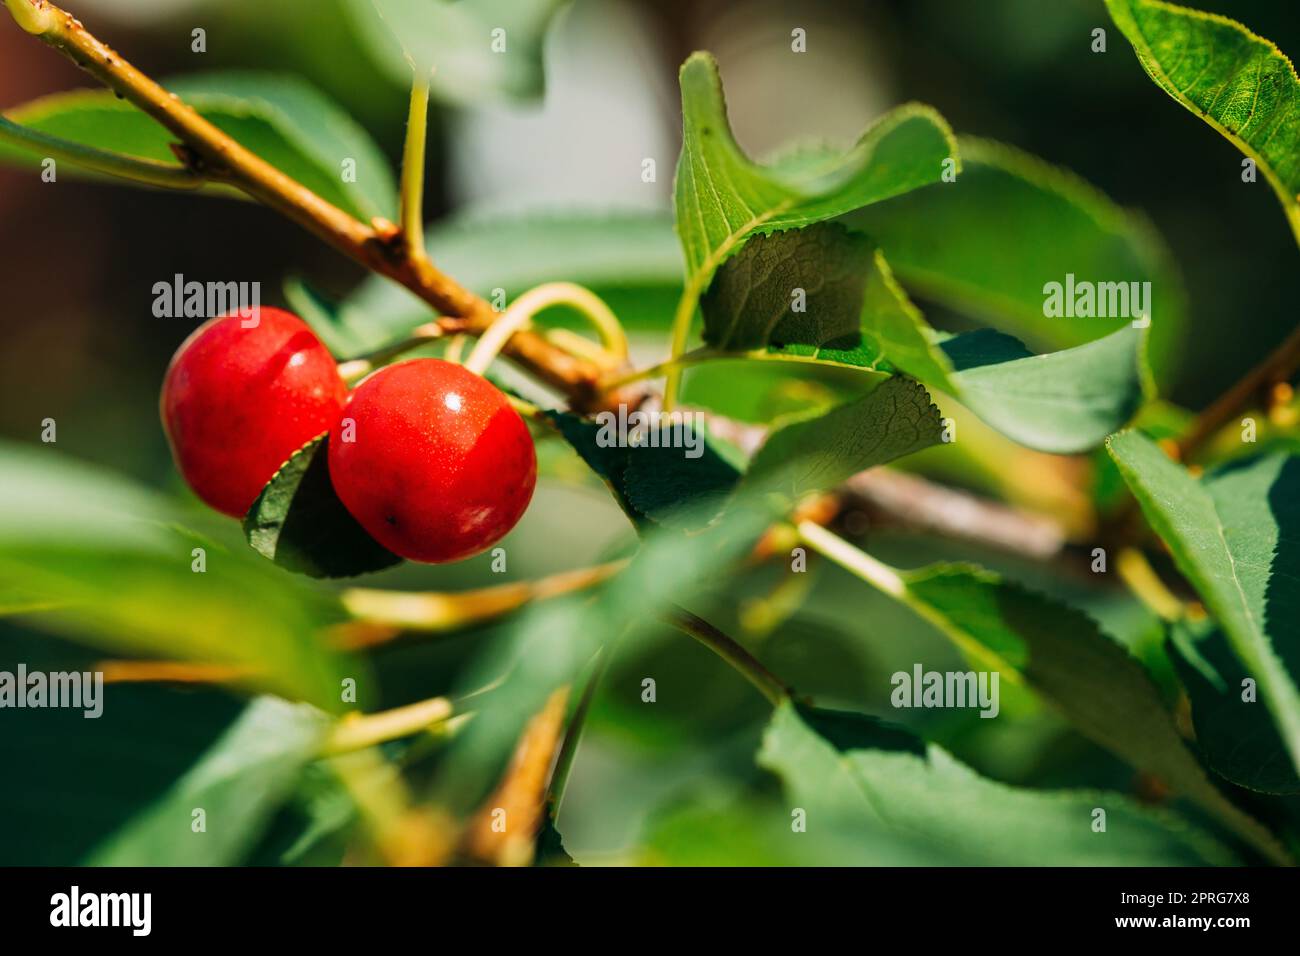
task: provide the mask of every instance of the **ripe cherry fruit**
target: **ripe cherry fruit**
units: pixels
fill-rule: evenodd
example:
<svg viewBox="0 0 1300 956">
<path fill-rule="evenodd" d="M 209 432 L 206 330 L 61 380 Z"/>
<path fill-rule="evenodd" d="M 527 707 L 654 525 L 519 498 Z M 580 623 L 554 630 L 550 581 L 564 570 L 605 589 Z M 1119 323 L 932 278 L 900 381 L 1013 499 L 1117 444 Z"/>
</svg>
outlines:
<svg viewBox="0 0 1300 956">
<path fill-rule="evenodd" d="M 242 517 L 277 470 L 299 448 L 337 423 L 348 393 L 331 354 L 303 321 L 284 310 L 261 306 L 256 318 L 231 315 L 212 319 L 195 330 L 177 350 L 166 373 L 161 396 L 161 418 L 179 471 L 196 494 L 214 509 L 234 517 Z"/>
<path fill-rule="evenodd" d="M 460 366 L 436 359 L 414 359 L 383 368 L 366 379 L 353 391 L 342 418 L 330 432 L 327 461 L 333 486 L 343 504 L 371 536 L 397 555 L 430 564 L 454 561 L 482 552 L 505 535 L 520 520 L 532 496 L 536 480 L 536 455 L 528 428 L 503 394 L 488 381 Z"/>
</svg>

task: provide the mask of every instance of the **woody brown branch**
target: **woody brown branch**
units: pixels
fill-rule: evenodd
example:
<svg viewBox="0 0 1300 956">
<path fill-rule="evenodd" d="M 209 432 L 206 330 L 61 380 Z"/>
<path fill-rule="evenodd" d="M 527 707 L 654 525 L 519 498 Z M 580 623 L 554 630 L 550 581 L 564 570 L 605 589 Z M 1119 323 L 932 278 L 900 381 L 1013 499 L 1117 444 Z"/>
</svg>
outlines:
<svg viewBox="0 0 1300 956">
<path fill-rule="evenodd" d="M 1208 439 L 1237 415 L 1263 399 L 1270 388 L 1288 380 L 1300 366 L 1300 325 L 1266 357 L 1201 413 L 1186 434 L 1178 440 L 1174 449 L 1179 459 L 1186 461 L 1194 455 Z"/>
<path fill-rule="evenodd" d="M 228 184 L 278 211 L 372 271 L 401 284 L 454 323 L 455 330 L 479 334 L 498 317 L 491 305 L 436 268 L 422 249 L 413 249 L 397 226 L 382 219 L 367 225 L 319 196 L 237 142 L 90 33 L 72 14 L 44 0 L 28 0 L 39 24 L 37 36 L 162 125 L 181 141 L 175 151 L 184 166 L 208 182 Z M 602 396 L 596 382 L 604 370 L 594 363 L 561 350 L 537 334 L 526 330 L 514 334 L 503 351 L 536 377 L 567 397 L 572 406 L 581 411 L 616 408 L 620 401 L 636 401 L 635 391 Z"/>
</svg>

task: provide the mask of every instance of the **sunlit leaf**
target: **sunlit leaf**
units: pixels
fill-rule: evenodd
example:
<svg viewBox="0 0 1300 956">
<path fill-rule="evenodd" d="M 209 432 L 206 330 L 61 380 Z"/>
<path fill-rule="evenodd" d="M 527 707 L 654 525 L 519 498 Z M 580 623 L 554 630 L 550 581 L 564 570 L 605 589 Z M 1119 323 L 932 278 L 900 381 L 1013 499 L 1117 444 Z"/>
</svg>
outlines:
<svg viewBox="0 0 1300 956">
<path fill-rule="evenodd" d="M 1300 458 L 1277 453 L 1232 463 L 1198 479 L 1169 459 L 1149 438 L 1131 430 L 1109 439 L 1108 448 L 1149 523 L 1168 545 L 1178 568 L 1195 587 L 1221 627 L 1247 674 L 1257 681 L 1260 699 L 1274 719 L 1293 765 L 1300 769 L 1300 694 L 1295 676 L 1300 672 L 1300 590 L 1295 585 L 1300 571 Z"/>
<path fill-rule="evenodd" d="M 1290 60 L 1273 44 L 1230 18 L 1153 0 L 1105 0 L 1113 19 L 1133 46 L 1144 69 L 1160 88 L 1223 135 L 1252 160 L 1276 193 L 1292 227 L 1300 240 L 1300 119 L 1295 112 L 1300 103 L 1300 81 Z"/>
<path fill-rule="evenodd" d="M 293 76 L 234 72 L 188 75 L 163 84 L 242 145 L 337 206 L 364 219 L 396 216 L 396 189 L 387 159 L 359 125 L 313 88 Z M 81 90 L 47 96 L 5 112 L 15 122 L 52 135 L 140 158 L 176 163 L 170 145 L 176 138 L 149 116 L 107 91 Z M 42 157 L 10 144 L 0 142 L 0 160 L 37 166 Z M 65 162 L 60 167 L 60 175 L 90 175 Z M 227 186 L 209 187 L 233 195 Z"/>
<path fill-rule="evenodd" d="M 981 777 L 937 746 L 924 743 L 907 732 L 866 715 L 813 709 L 786 703 L 779 707 L 765 734 L 759 763 L 781 776 L 790 804 L 806 810 L 806 826 L 856 834 L 882 833 L 916 843 L 923 848 L 941 848 L 949 861 L 975 865 L 1065 865 L 1085 859 L 1093 865 L 1182 865 L 1231 864 L 1234 859 L 1229 850 L 1173 813 L 1140 806 L 1120 794 L 1091 791 L 1041 791 L 1010 787 Z M 1093 831 L 1097 809 L 1105 810 L 1105 832 Z"/>
</svg>

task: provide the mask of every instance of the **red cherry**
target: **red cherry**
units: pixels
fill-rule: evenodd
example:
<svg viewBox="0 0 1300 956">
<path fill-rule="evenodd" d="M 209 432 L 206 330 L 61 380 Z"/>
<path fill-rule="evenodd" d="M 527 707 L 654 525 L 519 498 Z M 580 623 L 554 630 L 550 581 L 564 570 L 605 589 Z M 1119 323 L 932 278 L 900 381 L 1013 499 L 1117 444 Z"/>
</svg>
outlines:
<svg viewBox="0 0 1300 956">
<path fill-rule="evenodd" d="M 160 404 L 163 424 L 179 471 L 196 494 L 211 507 L 233 517 L 242 517 L 277 470 L 299 448 L 337 423 L 346 398 L 346 387 L 328 350 L 302 320 L 283 310 L 261 306 L 256 326 L 243 328 L 248 319 L 233 315 L 212 319 L 195 330 L 176 351 L 165 376 Z"/>
<path fill-rule="evenodd" d="M 488 381 L 458 365 L 435 359 L 414 359 L 383 368 L 365 379 L 352 393 L 341 420 L 331 430 L 328 447 L 329 472 L 336 492 L 350 513 L 379 542 L 398 555 L 418 562 L 439 563 L 463 559 L 485 550 L 512 529 L 527 508 L 536 483 L 536 454 L 527 426 L 502 393 Z"/>
</svg>

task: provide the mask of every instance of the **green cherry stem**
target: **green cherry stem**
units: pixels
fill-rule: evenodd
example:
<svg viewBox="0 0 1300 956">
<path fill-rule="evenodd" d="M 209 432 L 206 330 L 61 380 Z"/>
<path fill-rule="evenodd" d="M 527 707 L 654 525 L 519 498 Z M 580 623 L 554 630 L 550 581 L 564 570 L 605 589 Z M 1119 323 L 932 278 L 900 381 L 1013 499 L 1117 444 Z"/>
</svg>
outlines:
<svg viewBox="0 0 1300 956">
<path fill-rule="evenodd" d="M 659 378 L 691 365 L 721 358 L 746 358 L 748 353 L 726 353 L 711 348 L 704 347 L 692 350 L 649 367 L 618 374 L 601 381 L 601 389 L 610 390 L 645 380 Z"/>
<path fill-rule="evenodd" d="M 666 379 L 663 401 L 663 411 L 671 411 L 677 404 L 681 378 L 681 367 L 675 363 L 685 354 L 691 327 L 702 291 L 698 281 L 692 280 L 684 288 L 675 311 L 671 326 L 670 349 L 670 361 L 665 365 Z"/>
<path fill-rule="evenodd" d="M 667 623 L 693 637 L 712 650 L 753 684 L 774 707 L 793 697 L 793 691 L 735 640 L 708 622 L 683 608 L 676 607 L 664 617 Z"/>
<path fill-rule="evenodd" d="M 590 707 L 614 653 L 615 646 L 603 646 L 598 652 L 580 698 L 568 721 L 548 786 L 545 804 L 548 815 L 552 821 L 558 816 Z"/>
<path fill-rule="evenodd" d="M 400 225 L 412 256 L 424 256 L 423 215 L 423 201 L 429 94 L 429 77 L 416 70 L 414 74 L 410 94 L 408 122 L 403 154 L 400 188 Z"/>
<path fill-rule="evenodd" d="M 907 592 L 906 584 L 893 569 L 883 564 L 826 528 L 810 520 L 802 520 L 797 525 L 798 536 L 809 546 L 846 570 L 885 593 L 899 600 L 906 601 Z"/>
<path fill-rule="evenodd" d="M 414 329 L 408 338 L 394 344 L 340 363 L 338 372 L 345 382 L 351 385 L 393 359 L 442 337 L 447 333 L 439 322 L 429 322 Z"/>
<path fill-rule="evenodd" d="M 584 287 L 568 282 L 554 282 L 538 286 L 526 292 L 513 302 L 498 319 L 487 328 L 464 364 L 467 369 L 482 375 L 513 335 L 527 327 L 535 315 L 547 308 L 559 305 L 572 306 L 592 323 L 599 333 L 607 351 L 621 364 L 627 359 L 628 345 L 626 335 L 616 316 L 600 298 Z"/>
</svg>

